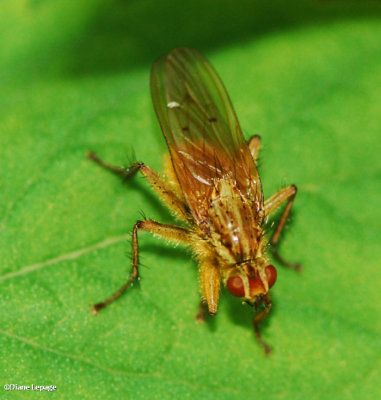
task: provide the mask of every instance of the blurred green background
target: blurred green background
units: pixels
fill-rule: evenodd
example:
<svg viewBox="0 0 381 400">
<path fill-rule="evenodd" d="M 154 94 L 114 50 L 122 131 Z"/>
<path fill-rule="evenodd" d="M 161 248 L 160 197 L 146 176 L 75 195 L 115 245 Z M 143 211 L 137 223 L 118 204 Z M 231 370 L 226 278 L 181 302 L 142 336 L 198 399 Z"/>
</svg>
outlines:
<svg viewBox="0 0 381 400">
<path fill-rule="evenodd" d="M 132 398 L 137 399 L 375 399 L 380 397 L 380 227 L 381 4 L 377 1 L 269 1 L 195 0 L 191 2 L 142 0 L 138 1 L 80 0 L 76 1 L 14 0 L 0 3 L 0 245 L 0 385 L 0 398 L 25 398 L 31 393 L 3 391 L 3 384 L 58 386 L 53 396 L 62 399 Z M 292 219 L 280 248 L 285 258 L 304 263 L 301 275 L 280 267 L 273 291 L 274 310 L 262 328 L 263 336 L 273 347 L 273 354 L 267 359 L 255 340 L 251 326 L 252 311 L 223 290 L 218 316 L 198 326 L 194 321 L 199 299 L 196 263 L 184 248 L 175 248 L 148 235 L 141 234 L 142 283 L 98 316 L 89 315 L 88 306 L 110 295 L 125 280 L 129 267 L 129 233 L 142 210 L 146 216 L 166 223 L 174 220 L 140 176 L 125 184 L 84 159 L 89 149 L 115 164 L 125 164 L 133 149 L 137 157 L 160 172 L 166 148 L 150 102 L 149 69 L 155 58 L 180 45 L 198 48 L 207 56 L 224 80 L 247 138 L 256 133 L 263 135 L 260 168 L 266 198 L 285 184 L 296 183 L 299 188 Z"/>
</svg>

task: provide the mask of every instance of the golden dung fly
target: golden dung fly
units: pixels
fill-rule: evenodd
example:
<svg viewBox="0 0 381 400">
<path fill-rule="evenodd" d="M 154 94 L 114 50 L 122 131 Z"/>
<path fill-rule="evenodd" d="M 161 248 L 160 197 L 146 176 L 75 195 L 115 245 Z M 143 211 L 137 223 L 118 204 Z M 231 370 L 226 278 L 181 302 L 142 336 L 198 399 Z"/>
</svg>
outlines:
<svg viewBox="0 0 381 400">
<path fill-rule="evenodd" d="M 210 64 L 195 50 L 187 48 L 177 48 L 154 63 L 151 73 L 151 90 L 154 107 L 169 149 L 171 164 L 166 176 L 172 178 L 166 181 L 144 163 L 136 162 L 127 168 L 109 166 L 93 153 L 89 153 L 88 157 L 104 167 L 126 178 L 132 177 L 138 170 L 145 176 L 160 198 L 187 227 L 164 224 L 151 220 L 136 221 L 132 233 L 132 270 L 126 283 L 110 298 L 93 306 L 92 311 L 96 313 L 121 295 L 139 276 L 138 230 L 146 230 L 171 241 L 189 245 L 198 261 L 202 301 L 213 316 L 217 312 L 221 282 L 231 294 L 242 299 L 254 307 L 257 313 L 253 320 L 255 335 L 267 354 L 271 348 L 262 340 L 258 326 L 260 322 L 268 313 L 271 307 L 270 288 L 274 285 L 277 275 L 275 267 L 270 264 L 266 251 L 269 243 L 276 259 L 291 268 L 298 269 L 299 265 L 287 263 L 277 254 L 276 247 L 298 189 L 293 185 L 283 188 L 268 199 L 264 200 L 260 178 L 256 166 L 256 162 L 260 145 L 260 138 L 257 134 L 246 143 L 228 95 L 220 79 Z M 264 226 L 268 218 L 284 201 L 286 206 L 269 242 L 264 235 Z M 199 316 L 203 316 L 200 308 Z"/>
</svg>

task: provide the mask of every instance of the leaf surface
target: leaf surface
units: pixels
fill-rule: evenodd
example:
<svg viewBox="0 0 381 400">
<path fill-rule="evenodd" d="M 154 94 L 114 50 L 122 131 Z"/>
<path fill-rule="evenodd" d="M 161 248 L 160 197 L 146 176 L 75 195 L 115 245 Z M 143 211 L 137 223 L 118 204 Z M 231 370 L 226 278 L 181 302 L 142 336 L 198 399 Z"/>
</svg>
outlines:
<svg viewBox="0 0 381 400">
<path fill-rule="evenodd" d="M 311 5 L 307 2 L 270 9 L 265 3 L 244 2 L 235 15 L 233 2 L 223 1 L 217 10 L 211 2 L 196 2 L 181 15 L 181 8 L 164 1 L 159 11 L 156 2 L 138 2 L 107 4 L 81 1 L 71 6 L 67 2 L 17 1 L 9 3 L 0 17 L 3 85 L 0 101 L 0 216 L 0 272 L 0 384 L 57 385 L 57 398 L 212 399 L 375 399 L 379 397 L 380 321 L 380 192 L 381 38 L 380 8 L 371 1 L 339 8 L 338 3 Z M 278 266 L 278 280 L 273 289 L 274 310 L 262 328 L 263 337 L 273 346 L 273 354 L 267 359 L 255 340 L 251 326 L 252 310 L 223 291 L 218 316 L 201 325 L 194 322 L 199 296 L 196 262 L 184 248 L 175 248 L 145 233 L 141 235 L 142 282 L 95 318 L 87 307 L 108 296 L 127 279 L 130 249 L 129 234 L 141 211 L 149 218 L 168 223 L 175 221 L 143 179 L 138 176 L 126 184 L 90 162 L 84 156 L 91 149 L 113 164 L 127 164 L 133 147 L 136 157 L 160 172 L 166 150 L 151 104 L 148 81 L 150 65 L 157 56 L 180 44 L 199 48 L 210 60 L 226 85 L 246 137 L 258 132 L 263 137 L 259 168 L 266 198 L 285 184 L 297 183 L 299 189 L 292 218 L 280 247 L 284 258 L 304 264 L 301 275 Z M 178 14 L 184 19 L 176 38 L 168 21 Z M 5 390 L 0 397 L 11 396 Z"/>
</svg>

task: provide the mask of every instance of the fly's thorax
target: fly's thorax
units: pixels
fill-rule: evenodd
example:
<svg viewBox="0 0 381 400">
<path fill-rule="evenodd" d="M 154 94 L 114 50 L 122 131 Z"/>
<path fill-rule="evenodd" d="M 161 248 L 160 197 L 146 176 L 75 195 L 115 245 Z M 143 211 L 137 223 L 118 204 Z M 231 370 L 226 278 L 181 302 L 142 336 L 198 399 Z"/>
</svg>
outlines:
<svg viewBox="0 0 381 400">
<path fill-rule="evenodd" d="M 223 272 L 223 281 L 229 292 L 233 294 L 234 296 L 243 298 L 250 301 L 254 301 L 258 296 L 265 295 L 274 284 L 276 280 L 277 274 L 275 267 L 269 263 L 265 258 L 259 257 L 259 258 L 245 262 L 241 264 L 237 264 L 225 269 Z"/>
<path fill-rule="evenodd" d="M 211 240 L 218 254 L 226 263 L 231 264 L 245 260 L 252 259 L 256 257 L 260 251 L 262 238 L 262 230 L 260 224 L 258 224 L 258 214 L 254 205 L 248 198 L 243 195 L 230 179 L 222 179 L 217 181 L 214 188 L 209 201 L 208 216 L 209 231 L 211 236 Z"/>
</svg>

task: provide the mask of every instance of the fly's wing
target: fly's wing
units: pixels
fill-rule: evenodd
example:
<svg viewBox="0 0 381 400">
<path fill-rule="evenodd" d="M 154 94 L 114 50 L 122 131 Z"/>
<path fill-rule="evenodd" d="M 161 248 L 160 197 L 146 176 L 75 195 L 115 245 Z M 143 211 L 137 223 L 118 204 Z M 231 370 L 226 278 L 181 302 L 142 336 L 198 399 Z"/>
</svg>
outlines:
<svg viewBox="0 0 381 400">
<path fill-rule="evenodd" d="M 263 208 L 263 195 L 259 175 L 247 144 L 244 138 L 228 95 L 220 79 L 212 67 L 198 51 L 186 48 L 177 48 L 155 62 L 151 72 L 151 90 L 154 106 L 169 148 L 174 169 L 185 199 L 199 225 L 206 219 L 209 200 L 212 192 L 218 180 L 225 179 L 231 181 L 253 205 L 259 216 Z"/>
</svg>

